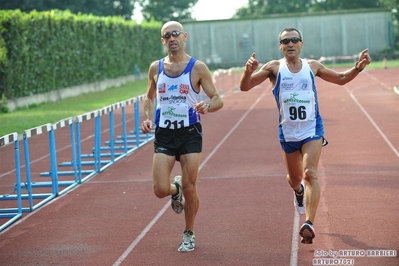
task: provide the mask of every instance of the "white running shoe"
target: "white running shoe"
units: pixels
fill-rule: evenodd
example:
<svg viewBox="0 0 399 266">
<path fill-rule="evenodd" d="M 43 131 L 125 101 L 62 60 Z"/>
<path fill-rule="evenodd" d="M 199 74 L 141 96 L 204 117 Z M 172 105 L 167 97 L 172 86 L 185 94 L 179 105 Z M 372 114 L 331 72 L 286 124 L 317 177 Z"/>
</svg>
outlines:
<svg viewBox="0 0 399 266">
<path fill-rule="evenodd" d="M 173 182 L 179 190 L 179 192 L 178 194 L 171 197 L 171 204 L 172 208 L 175 212 L 179 214 L 183 211 L 184 207 L 184 200 L 182 188 L 182 177 L 178 175 L 179 176 L 175 176 Z"/>
<path fill-rule="evenodd" d="M 182 241 L 178 249 L 179 252 L 189 252 L 194 250 L 195 248 L 195 233 L 191 230 L 184 230 L 182 238 Z"/>
<path fill-rule="evenodd" d="M 304 198 L 305 192 L 305 188 L 301 182 L 302 191 L 301 195 L 297 195 L 297 194 L 294 190 L 294 205 L 296 208 L 299 214 L 305 214 L 306 210 L 305 201 L 305 196 Z"/>
</svg>

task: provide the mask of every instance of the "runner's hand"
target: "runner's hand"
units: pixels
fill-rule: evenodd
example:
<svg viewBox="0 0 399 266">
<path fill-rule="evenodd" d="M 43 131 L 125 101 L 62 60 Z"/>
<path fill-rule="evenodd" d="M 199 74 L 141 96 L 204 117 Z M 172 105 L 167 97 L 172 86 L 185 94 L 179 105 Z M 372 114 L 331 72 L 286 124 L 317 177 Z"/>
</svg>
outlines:
<svg viewBox="0 0 399 266">
<path fill-rule="evenodd" d="M 151 120 L 147 119 L 148 120 L 143 121 L 141 127 L 140 127 L 143 134 L 149 133 L 153 128 L 153 122 Z"/>
<path fill-rule="evenodd" d="M 208 107 L 206 102 L 202 101 L 200 101 L 200 102 L 194 105 L 195 110 L 197 113 L 204 114 L 208 113 L 209 111 Z"/>
<path fill-rule="evenodd" d="M 256 54 L 254 52 L 251 57 L 248 60 L 245 66 L 245 70 L 250 73 L 254 72 L 258 67 L 259 66 L 259 62 L 256 58 Z"/>
</svg>

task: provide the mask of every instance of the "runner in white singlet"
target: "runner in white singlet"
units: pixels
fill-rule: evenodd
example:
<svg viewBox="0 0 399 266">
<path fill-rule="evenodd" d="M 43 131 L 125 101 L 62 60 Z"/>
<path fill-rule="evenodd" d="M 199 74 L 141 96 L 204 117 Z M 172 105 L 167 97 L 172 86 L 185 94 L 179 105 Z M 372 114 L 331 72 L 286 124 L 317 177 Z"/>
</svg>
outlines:
<svg viewBox="0 0 399 266">
<path fill-rule="evenodd" d="M 168 53 L 166 57 L 151 64 L 148 73 L 148 87 L 144 107 L 145 118 L 141 125 L 142 133 L 148 133 L 155 128 L 155 134 L 153 164 L 153 189 L 156 196 L 160 198 L 171 196 L 171 205 L 176 214 L 184 211 L 185 225 L 181 243 L 178 248 L 178 252 L 186 252 L 195 250 L 195 241 L 194 224 L 199 205 L 199 200 L 197 192 L 197 179 L 202 149 L 202 130 L 199 116 L 217 111 L 223 107 L 223 101 L 214 84 L 208 68 L 204 63 L 189 56 L 185 51 L 185 45 L 188 33 L 183 31 L 183 26 L 174 20 L 163 24 L 161 31 L 161 41 Z M 171 184 L 171 173 L 176 161 L 180 162 L 182 174 L 174 177 Z M 210 99 L 206 102 L 198 99 L 201 88 Z M 156 112 L 154 116 L 155 99 L 157 99 Z"/>
<path fill-rule="evenodd" d="M 324 130 L 321 116 L 319 112 L 318 98 L 314 78 L 319 77 L 328 82 L 343 85 L 352 80 L 369 64 L 371 60 L 367 49 L 362 51 L 354 67 L 343 72 L 338 72 L 328 68 L 316 60 L 306 60 L 301 58 L 300 54 L 304 44 L 300 31 L 294 28 L 286 28 L 279 33 L 279 45 L 284 58 L 280 60 L 273 60 L 268 62 L 255 72 L 259 65 L 255 52 L 248 60 L 240 80 L 240 91 L 248 91 L 269 78 L 274 87 L 273 92 L 279 111 L 279 139 L 282 147 L 283 157 L 287 171 L 287 181 L 294 191 L 294 204 L 299 214 L 306 214 L 305 220 L 300 230 L 301 242 L 305 244 L 312 244 L 315 236 L 314 221 L 320 197 L 320 188 L 317 177 L 317 169 L 322 146 L 328 144 L 324 137 Z"/>
</svg>

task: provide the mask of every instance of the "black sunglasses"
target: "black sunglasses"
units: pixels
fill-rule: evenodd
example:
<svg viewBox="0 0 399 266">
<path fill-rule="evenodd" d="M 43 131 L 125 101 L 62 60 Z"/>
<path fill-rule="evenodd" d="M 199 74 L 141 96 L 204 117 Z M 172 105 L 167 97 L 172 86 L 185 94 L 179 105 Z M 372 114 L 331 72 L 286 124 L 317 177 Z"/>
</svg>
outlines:
<svg viewBox="0 0 399 266">
<path fill-rule="evenodd" d="M 291 43 L 295 44 L 299 42 L 302 42 L 302 39 L 297 37 L 292 37 L 294 38 L 287 38 L 280 40 L 280 44 L 289 44 L 289 42 L 293 42 Z"/>
<path fill-rule="evenodd" d="M 179 35 L 183 33 L 184 32 L 180 31 L 175 30 L 175 31 L 170 32 L 166 32 L 163 36 L 162 34 L 162 38 L 167 39 L 171 38 L 173 36 L 175 38 L 179 36 Z"/>
</svg>

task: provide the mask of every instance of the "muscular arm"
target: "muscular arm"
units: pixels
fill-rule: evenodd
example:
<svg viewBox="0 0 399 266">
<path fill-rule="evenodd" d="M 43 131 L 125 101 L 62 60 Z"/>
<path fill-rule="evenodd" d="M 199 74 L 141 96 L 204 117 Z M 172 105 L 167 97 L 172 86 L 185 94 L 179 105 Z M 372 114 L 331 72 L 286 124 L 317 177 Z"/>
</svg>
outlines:
<svg viewBox="0 0 399 266">
<path fill-rule="evenodd" d="M 312 69 L 316 76 L 318 76 L 324 80 L 333 83 L 340 85 L 344 85 L 352 80 L 370 63 L 371 59 L 367 53 L 369 49 L 364 49 L 360 55 L 359 60 L 356 65 L 350 69 L 343 72 L 338 72 L 331 69 L 327 68 L 319 62 L 314 60 L 309 60 L 309 63 Z"/>
<path fill-rule="evenodd" d="M 202 101 L 195 106 L 196 111 L 203 114 L 207 112 L 214 112 L 222 108 L 224 104 L 222 98 L 213 82 L 212 77 L 208 68 L 203 62 L 197 61 L 195 65 L 195 70 L 196 74 L 192 78 L 198 80 L 198 85 L 201 86 L 205 93 L 210 99 L 209 104 L 211 109 L 206 108 L 206 103 Z"/>
<path fill-rule="evenodd" d="M 278 70 L 279 62 L 275 60 L 273 60 L 264 65 L 260 70 L 254 73 L 254 71 L 259 67 L 259 63 L 256 57 L 255 52 L 251 57 L 246 63 L 245 70 L 240 79 L 240 91 L 248 91 L 250 90 L 264 81 L 269 77 L 274 84 L 275 78 L 275 69 Z"/>
<path fill-rule="evenodd" d="M 148 72 L 148 87 L 145 99 L 144 100 L 144 115 L 145 119 L 143 122 L 141 127 L 144 134 L 150 132 L 153 128 L 154 111 L 154 107 L 156 95 L 156 78 L 158 67 L 158 62 L 155 62 L 151 64 L 151 65 Z"/>
</svg>

